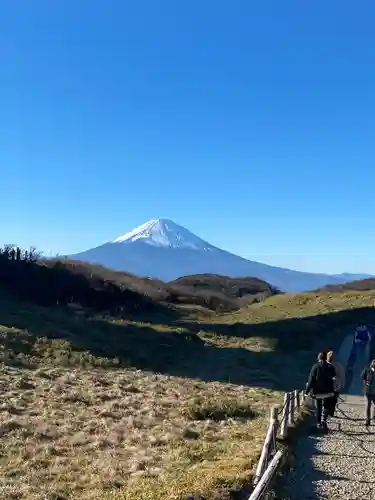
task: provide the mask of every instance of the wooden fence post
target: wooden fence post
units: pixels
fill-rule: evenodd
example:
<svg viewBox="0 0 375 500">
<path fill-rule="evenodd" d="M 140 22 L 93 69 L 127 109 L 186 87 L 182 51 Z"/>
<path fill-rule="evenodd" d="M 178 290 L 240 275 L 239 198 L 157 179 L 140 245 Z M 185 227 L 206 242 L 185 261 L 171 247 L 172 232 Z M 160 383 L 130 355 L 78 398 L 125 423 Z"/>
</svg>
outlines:
<svg viewBox="0 0 375 500">
<path fill-rule="evenodd" d="M 278 422 L 278 407 L 275 405 L 270 408 L 270 423 L 275 422 L 279 423 Z"/>
<path fill-rule="evenodd" d="M 293 392 L 291 393 L 290 394 L 289 414 L 289 425 L 293 425 L 294 424 L 294 420 L 295 402 L 294 392 Z"/>
<path fill-rule="evenodd" d="M 290 404 L 290 393 L 285 393 L 284 396 L 283 412 L 282 416 L 281 427 L 281 438 L 284 439 L 286 438 L 288 431 L 289 416 Z"/>
<path fill-rule="evenodd" d="M 303 390 L 296 390 L 284 394 L 284 402 L 280 421 L 277 407 L 273 406 L 270 410 L 270 419 L 267 434 L 263 446 L 254 479 L 254 489 L 248 500 L 260 500 L 264 499 L 264 494 L 269 490 L 269 484 L 276 474 L 283 456 L 284 452 L 276 448 L 276 439 L 280 427 L 280 435 L 283 440 L 287 437 L 289 425 L 295 424 L 296 420 L 296 415 L 302 405 L 306 403 L 305 398 L 305 394 Z"/>
<path fill-rule="evenodd" d="M 274 441 L 275 441 L 277 437 L 279 429 L 280 424 L 278 414 L 279 407 L 277 405 L 273 405 L 270 409 L 270 424 L 274 423 L 274 437 L 273 435 Z"/>
<path fill-rule="evenodd" d="M 296 389 L 294 392 L 295 394 L 295 408 L 298 412 L 300 408 L 300 391 Z"/>
<path fill-rule="evenodd" d="M 273 406 L 271 409 L 270 420 L 268 430 L 259 461 L 257 467 L 255 474 L 254 480 L 254 484 L 258 483 L 262 477 L 264 471 L 267 467 L 270 453 L 272 445 L 275 439 L 276 439 L 278 423 L 277 418 L 277 407 Z"/>
<path fill-rule="evenodd" d="M 259 500 L 264 498 L 264 489 L 270 482 L 274 475 L 275 475 L 280 463 L 283 456 L 283 451 L 279 450 L 275 455 L 265 471 L 261 479 L 251 494 L 248 500 Z"/>
</svg>

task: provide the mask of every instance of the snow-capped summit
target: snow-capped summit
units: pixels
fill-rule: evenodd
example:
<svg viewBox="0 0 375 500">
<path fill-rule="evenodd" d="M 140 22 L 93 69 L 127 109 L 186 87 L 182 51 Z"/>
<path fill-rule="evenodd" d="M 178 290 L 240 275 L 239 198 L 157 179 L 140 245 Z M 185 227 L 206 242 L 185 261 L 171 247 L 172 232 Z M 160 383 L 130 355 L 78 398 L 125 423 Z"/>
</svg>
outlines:
<svg viewBox="0 0 375 500">
<path fill-rule="evenodd" d="M 285 291 L 299 291 L 316 289 L 331 284 L 338 284 L 347 281 L 346 276 L 336 276 L 295 271 L 248 260 L 216 247 L 195 235 L 188 230 L 168 219 L 158 219 L 151 220 L 114 240 L 69 257 L 79 260 L 101 265 L 121 271 L 126 271 L 136 275 L 169 281 L 184 276 L 196 274 L 217 274 L 233 277 L 255 277 L 265 281 Z"/>
<path fill-rule="evenodd" d="M 212 250 L 212 246 L 208 243 L 181 226 L 168 219 L 157 218 L 149 221 L 128 232 L 112 241 L 112 243 L 119 243 L 134 242 L 138 240 L 153 246 L 172 248 L 187 248 L 195 250 L 201 250 L 208 251 Z"/>
</svg>

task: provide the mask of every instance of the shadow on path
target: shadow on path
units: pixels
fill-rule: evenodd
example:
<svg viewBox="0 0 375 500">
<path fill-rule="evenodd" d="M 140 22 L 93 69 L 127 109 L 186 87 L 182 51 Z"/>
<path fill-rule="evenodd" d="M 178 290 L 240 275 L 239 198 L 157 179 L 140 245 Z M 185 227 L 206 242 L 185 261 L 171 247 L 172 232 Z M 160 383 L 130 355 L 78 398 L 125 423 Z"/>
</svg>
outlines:
<svg viewBox="0 0 375 500">
<path fill-rule="evenodd" d="M 361 373 L 363 369 L 367 367 L 369 363 L 370 353 L 370 346 L 353 345 L 351 356 L 350 356 L 347 369 L 347 377 L 345 390 L 345 394 L 352 396 L 360 396 L 363 392 L 363 388 L 361 378 Z"/>
</svg>

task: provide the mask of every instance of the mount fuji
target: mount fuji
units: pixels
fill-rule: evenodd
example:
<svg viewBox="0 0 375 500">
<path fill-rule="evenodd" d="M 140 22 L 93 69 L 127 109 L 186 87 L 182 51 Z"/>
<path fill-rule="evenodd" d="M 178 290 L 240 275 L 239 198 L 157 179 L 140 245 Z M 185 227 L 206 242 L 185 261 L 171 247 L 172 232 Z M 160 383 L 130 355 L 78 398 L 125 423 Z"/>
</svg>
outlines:
<svg viewBox="0 0 375 500">
<path fill-rule="evenodd" d="M 127 272 L 140 276 L 159 279 L 165 281 L 170 281 L 183 276 L 198 274 L 217 274 L 232 277 L 255 277 L 263 280 L 283 291 L 293 292 L 317 289 L 330 284 L 340 284 L 345 282 L 371 276 L 351 274 L 333 275 L 309 273 L 286 269 L 248 260 L 216 247 L 192 233 L 188 230 L 168 219 L 153 219 L 120 237 L 96 247 L 74 255 L 70 255 L 69 258 L 102 265 L 117 270 Z"/>
</svg>

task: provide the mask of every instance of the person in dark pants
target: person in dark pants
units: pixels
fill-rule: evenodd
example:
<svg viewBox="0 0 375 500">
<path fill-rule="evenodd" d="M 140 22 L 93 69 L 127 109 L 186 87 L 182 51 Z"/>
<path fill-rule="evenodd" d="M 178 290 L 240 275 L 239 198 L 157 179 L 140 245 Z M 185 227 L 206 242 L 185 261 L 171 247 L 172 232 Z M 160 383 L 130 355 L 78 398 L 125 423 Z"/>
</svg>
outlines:
<svg viewBox="0 0 375 500">
<path fill-rule="evenodd" d="M 331 412 L 332 404 L 332 399 L 334 396 L 334 381 L 336 374 L 336 370 L 332 364 L 327 363 L 327 355 L 324 351 L 318 354 L 318 359 L 311 369 L 308 381 L 306 387 L 306 394 L 312 394 L 316 400 L 316 413 L 317 427 L 327 429 L 327 419 Z"/>
<path fill-rule="evenodd" d="M 371 409 L 372 405 L 375 405 L 375 358 L 371 363 L 369 367 L 362 371 L 362 378 L 364 385 L 366 401 L 365 418 L 366 422 L 365 426 L 370 426 L 371 422 Z"/>
<path fill-rule="evenodd" d="M 345 370 L 341 363 L 334 360 L 334 353 L 331 349 L 327 354 L 327 362 L 335 367 L 336 375 L 334 381 L 334 396 L 330 402 L 331 406 L 330 411 L 330 415 L 328 416 L 334 417 L 337 404 L 340 393 L 345 386 Z"/>
</svg>

